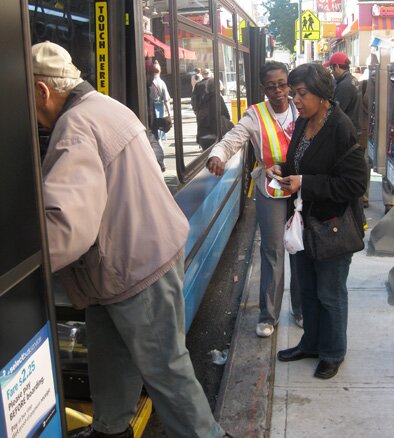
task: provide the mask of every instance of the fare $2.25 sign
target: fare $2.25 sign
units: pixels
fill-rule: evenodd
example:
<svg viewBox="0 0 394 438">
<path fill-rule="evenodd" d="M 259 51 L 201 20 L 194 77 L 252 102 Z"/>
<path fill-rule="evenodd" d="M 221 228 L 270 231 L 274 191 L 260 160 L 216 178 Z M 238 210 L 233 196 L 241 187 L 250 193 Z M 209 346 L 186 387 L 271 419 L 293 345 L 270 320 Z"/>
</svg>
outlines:
<svg viewBox="0 0 394 438">
<path fill-rule="evenodd" d="M 57 405 L 53 374 L 49 336 L 49 327 L 47 323 L 0 372 L 0 436 L 9 438 L 26 437 L 42 433 L 55 415 Z"/>
</svg>

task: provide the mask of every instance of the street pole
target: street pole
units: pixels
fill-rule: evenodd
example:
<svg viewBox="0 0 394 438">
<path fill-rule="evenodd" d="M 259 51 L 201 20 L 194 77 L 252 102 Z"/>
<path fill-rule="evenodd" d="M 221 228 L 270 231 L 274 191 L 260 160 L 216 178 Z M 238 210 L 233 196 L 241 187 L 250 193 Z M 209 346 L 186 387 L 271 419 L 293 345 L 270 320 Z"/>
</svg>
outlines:
<svg viewBox="0 0 394 438">
<path fill-rule="evenodd" d="M 302 54 L 303 54 L 302 40 L 302 21 L 301 16 L 302 18 L 302 0 L 298 0 L 298 11 L 299 29 L 299 53 Z"/>
</svg>

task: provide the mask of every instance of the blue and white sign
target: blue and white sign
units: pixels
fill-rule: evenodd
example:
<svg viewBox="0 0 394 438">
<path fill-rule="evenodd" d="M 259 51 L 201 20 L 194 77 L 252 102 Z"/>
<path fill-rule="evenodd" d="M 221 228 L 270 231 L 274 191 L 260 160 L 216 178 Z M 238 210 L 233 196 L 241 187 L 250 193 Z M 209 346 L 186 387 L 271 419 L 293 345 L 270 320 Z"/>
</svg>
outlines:
<svg viewBox="0 0 394 438">
<path fill-rule="evenodd" d="M 34 438 L 38 437 L 57 438 L 62 436 L 58 399 L 55 388 L 53 368 L 52 364 L 53 358 L 49 321 L 0 372 L 0 430 L 0 436 L 6 438 L 16 438 L 21 437 Z"/>
</svg>

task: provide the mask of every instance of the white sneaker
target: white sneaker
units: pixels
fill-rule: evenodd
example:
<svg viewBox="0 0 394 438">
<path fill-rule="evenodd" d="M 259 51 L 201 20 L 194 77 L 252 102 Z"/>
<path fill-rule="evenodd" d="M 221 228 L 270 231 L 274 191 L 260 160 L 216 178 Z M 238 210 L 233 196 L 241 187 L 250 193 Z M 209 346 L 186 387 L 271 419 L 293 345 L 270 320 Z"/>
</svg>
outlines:
<svg viewBox="0 0 394 438">
<path fill-rule="evenodd" d="M 274 326 L 270 324 L 266 323 L 258 323 L 256 327 L 256 332 L 257 336 L 262 337 L 267 337 L 271 336 L 274 331 Z"/>
<path fill-rule="evenodd" d="M 303 317 L 299 317 L 301 318 L 295 318 L 295 322 L 298 327 L 303 328 Z"/>
</svg>

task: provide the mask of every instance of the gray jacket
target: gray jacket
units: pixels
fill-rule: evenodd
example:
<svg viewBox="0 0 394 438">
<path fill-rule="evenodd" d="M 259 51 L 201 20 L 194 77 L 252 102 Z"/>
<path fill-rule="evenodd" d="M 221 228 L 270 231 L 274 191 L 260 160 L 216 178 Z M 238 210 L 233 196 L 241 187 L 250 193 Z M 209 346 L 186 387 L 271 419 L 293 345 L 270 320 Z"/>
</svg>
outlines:
<svg viewBox="0 0 394 438">
<path fill-rule="evenodd" d="M 79 308 L 94 304 L 107 304 L 121 301 L 136 294 L 152 284 L 172 268 L 178 258 L 182 256 L 189 229 L 188 222 L 166 186 L 143 126 L 134 114 L 128 108 L 111 98 L 91 90 L 66 103 L 67 109 L 58 119 L 52 132 L 47 154 L 43 163 L 43 187 L 52 271 L 59 271 L 72 303 Z"/>
</svg>

